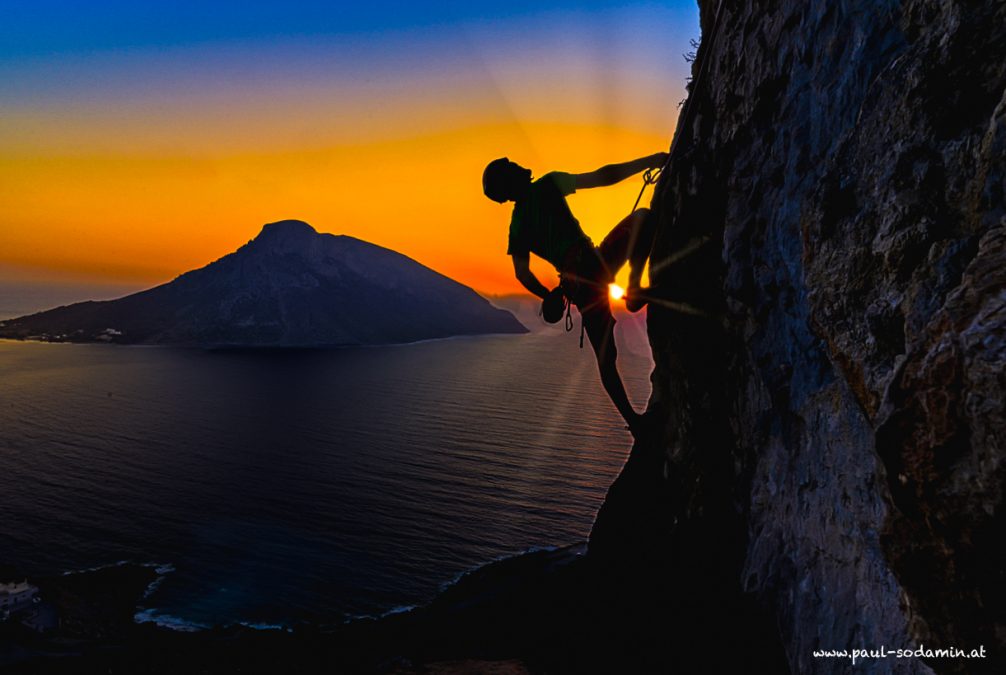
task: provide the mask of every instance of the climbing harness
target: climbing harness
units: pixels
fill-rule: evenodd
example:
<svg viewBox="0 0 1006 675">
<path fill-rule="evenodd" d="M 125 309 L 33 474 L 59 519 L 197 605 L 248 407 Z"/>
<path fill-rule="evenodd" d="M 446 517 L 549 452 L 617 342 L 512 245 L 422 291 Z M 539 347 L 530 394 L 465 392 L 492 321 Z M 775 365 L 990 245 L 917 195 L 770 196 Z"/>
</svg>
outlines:
<svg viewBox="0 0 1006 675">
<path fill-rule="evenodd" d="M 556 290 L 560 291 L 562 299 L 565 316 L 565 320 L 564 325 L 566 332 L 572 332 L 574 321 L 570 311 L 573 305 L 572 296 L 574 291 L 569 289 L 566 284 L 573 280 L 565 278 L 560 273 L 560 283 Z M 581 314 L 581 330 L 579 343 L 581 350 L 583 347 L 585 326 Z M 539 314 L 544 315 L 544 306 L 545 300 L 543 300 L 543 308 Z M 547 322 L 550 319 L 546 318 Z M 556 321 L 549 321 L 553 323 Z"/>
<path fill-rule="evenodd" d="M 574 323 L 571 313 L 571 308 L 574 303 L 573 298 L 580 293 L 580 285 L 590 286 L 599 290 L 606 289 L 607 284 L 599 283 L 587 278 L 567 272 L 559 274 L 560 281 L 558 289 L 562 291 L 566 303 L 565 328 L 567 332 L 572 332 Z M 591 310 L 601 301 L 597 300 L 582 307 L 578 306 L 581 320 L 581 329 L 579 339 L 579 347 L 583 350 L 585 331 L 585 326 L 583 315 Z"/>
<path fill-rule="evenodd" d="M 566 332 L 571 332 L 573 328 L 573 319 L 571 315 L 571 307 L 573 303 L 567 299 L 566 307 L 565 326 Z M 582 315 L 581 316 L 581 329 L 579 341 L 579 345 L 580 349 L 583 349 L 584 337 L 585 328 Z"/>
</svg>

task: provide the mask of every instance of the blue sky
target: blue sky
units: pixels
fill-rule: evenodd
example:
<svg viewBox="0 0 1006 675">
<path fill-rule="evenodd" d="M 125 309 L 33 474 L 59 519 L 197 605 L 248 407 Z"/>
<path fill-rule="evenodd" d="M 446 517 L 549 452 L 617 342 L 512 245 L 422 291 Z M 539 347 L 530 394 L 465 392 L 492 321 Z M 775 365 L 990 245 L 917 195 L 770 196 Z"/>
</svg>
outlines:
<svg viewBox="0 0 1006 675">
<path fill-rule="evenodd" d="M 695 0 L 673 0 L 661 3 L 633 3 L 602 1 L 580 2 L 534 2 L 527 0 L 504 2 L 454 1 L 426 3 L 379 0 L 358 3 L 328 2 L 189 2 L 83 2 L 34 0 L 2 3 L 3 23 L 0 57 L 6 59 L 30 56 L 135 48 L 171 47 L 209 42 L 367 34 L 414 28 L 441 29 L 464 22 L 511 22 L 546 12 L 579 12 L 598 16 L 623 11 L 629 6 L 673 11 L 683 16 L 696 14 Z"/>
</svg>

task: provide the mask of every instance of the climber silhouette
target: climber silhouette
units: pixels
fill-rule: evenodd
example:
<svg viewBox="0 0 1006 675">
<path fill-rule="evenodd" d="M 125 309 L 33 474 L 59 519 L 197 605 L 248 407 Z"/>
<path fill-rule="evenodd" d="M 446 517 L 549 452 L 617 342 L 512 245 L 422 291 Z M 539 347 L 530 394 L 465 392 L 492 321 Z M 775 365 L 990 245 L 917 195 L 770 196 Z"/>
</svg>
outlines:
<svg viewBox="0 0 1006 675">
<path fill-rule="evenodd" d="M 596 248 L 570 210 L 565 197 L 579 190 L 612 185 L 647 169 L 662 167 L 668 158 L 665 152 L 626 162 L 607 165 L 592 172 L 580 174 L 551 172 L 532 182 L 532 172 L 504 157 L 490 162 L 483 173 L 483 191 L 488 198 L 500 203 L 515 201 L 509 232 L 508 255 L 512 256 L 516 277 L 526 289 L 543 300 L 543 316 L 553 322 L 561 319 L 567 299 L 578 308 L 586 332 L 597 358 L 602 384 L 635 437 L 643 431 L 644 417 L 632 409 L 616 366 L 617 350 L 614 338 L 615 320 L 610 309 L 608 285 L 627 260 L 631 268 L 625 304 L 630 311 L 639 311 L 646 302 L 640 286 L 642 271 L 650 252 L 655 232 L 655 220 L 647 208 L 637 209 L 615 226 Z M 529 267 L 531 252 L 551 263 L 559 273 L 560 285 L 551 291 L 538 280 Z"/>
</svg>

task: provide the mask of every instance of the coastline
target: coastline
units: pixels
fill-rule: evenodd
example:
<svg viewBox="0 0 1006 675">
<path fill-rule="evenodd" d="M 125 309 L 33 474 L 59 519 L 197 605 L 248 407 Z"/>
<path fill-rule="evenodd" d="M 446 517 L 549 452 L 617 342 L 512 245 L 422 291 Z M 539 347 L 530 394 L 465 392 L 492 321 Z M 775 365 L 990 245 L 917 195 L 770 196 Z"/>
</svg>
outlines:
<svg viewBox="0 0 1006 675">
<path fill-rule="evenodd" d="M 328 623 L 301 623 L 294 625 L 277 625 L 235 621 L 224 625 L 205 625 L 158 612 L 157 608 L 142 604 L 175 569 L 166 563 L 124 561 L 47 576 L 27 577 L 60 614 L 60 628 L 47 634 L 36 634 L 13 622 L 0 625 L 0 666 L 7 672 L 76 672 L 72 666 L 80 659 L 104 658 L 99 655 L 110 651 L 131 653 L 142 648 L 175 649 L 180 646 L 198 653 L 213 654 L 234 648 L 226 643 L 256 644 L 261 640 L 324 641 L 354 668 L 367 673 L 393 651 L 409 652 L 417 646 L 408 636 L 434 631 L 474 607 L 494 604 L 517 589 L 526 589 L 581 561 L 586 553 L 586 541 L 564 546 L 539 547 L 493 560 L 460 574 L 443 584 L 429 603 L 395 607 L 375 616 L 359 615 Z M 282 642 L 277 644 L 282 650 L 291 646 Z"/>
</svg>

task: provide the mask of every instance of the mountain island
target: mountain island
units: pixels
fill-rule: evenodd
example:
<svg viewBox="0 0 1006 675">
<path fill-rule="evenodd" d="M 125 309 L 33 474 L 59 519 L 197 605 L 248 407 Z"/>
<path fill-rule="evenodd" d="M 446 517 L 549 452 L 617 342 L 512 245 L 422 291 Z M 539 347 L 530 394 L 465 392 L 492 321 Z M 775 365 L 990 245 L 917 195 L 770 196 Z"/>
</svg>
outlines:
<svg viewBox="0 0 1006 675">
<path fill-rule="evenodd" d="M 349 236 L 318 233 L 311 225 L 295 219 L 265 225 L 258 236 L 237 250 L 204 267 L 183 274 L 168 283 L 115 300 L 82 302 L 0 322 L 0 337 L 66 342 L 107 342 L 129 344 L 174 344 L 207 346 L 302 347 L 400 343 L 462 335 L 528 332 L 510 312 L 495 307 L 471 289 L 397 252 Z"/>
</svg>

